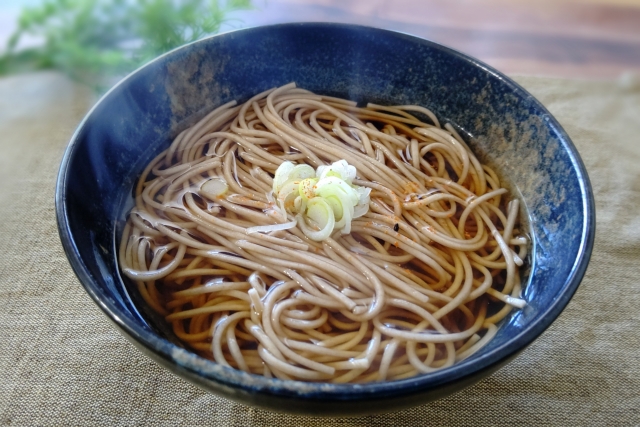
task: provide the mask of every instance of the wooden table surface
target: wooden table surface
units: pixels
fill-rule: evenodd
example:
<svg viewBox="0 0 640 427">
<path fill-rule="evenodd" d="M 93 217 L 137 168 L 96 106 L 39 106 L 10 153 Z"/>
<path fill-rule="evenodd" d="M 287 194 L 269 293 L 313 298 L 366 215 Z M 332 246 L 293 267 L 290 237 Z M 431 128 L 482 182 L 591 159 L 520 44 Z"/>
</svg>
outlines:
<svg viewBox="0 0 640 427">
<path fill-rule="evenodd" d="M 298 21 L 326 21 L 362 24 L 400 31 L 426 38 L 456 49 L 482 60 L 506 73 L 576 78 L 616 78 L 625 73 L 640 74 L 640 0 L 558 0 L 554 1 L 492 0 L 253 0 L 259 10 L 234 14 L 242 22 L 234 23 L 239 27 Z"/>
<path fill-rule="evenodd" d="M 506 73 L 572 78 L 615 79 L 624 74 L 640 77 L 640 0 L 358 0 L 253 0 L 254 10 L 234 13 L 226 29 L 286 22 L 320 21 L 362 24 L 404 32 L 432 40 L 471 55 Z M 2 0 L 0 4 L 0 51 L 16 27 L 18 15 L 22 7 L 36 5 L 42 0 Z M 27 37 L 27 43 L 34 42 Z"/>
</svg>

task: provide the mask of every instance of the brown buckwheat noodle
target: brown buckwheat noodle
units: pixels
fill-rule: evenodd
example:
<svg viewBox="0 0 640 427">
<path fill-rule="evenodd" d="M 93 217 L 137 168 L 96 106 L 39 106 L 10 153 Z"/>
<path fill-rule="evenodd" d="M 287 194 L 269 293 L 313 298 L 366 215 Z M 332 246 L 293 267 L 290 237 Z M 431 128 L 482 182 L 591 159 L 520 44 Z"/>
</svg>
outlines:
<svg viewBox="0 0 640 427">
<path fill-rule="evenodd" d="M 527 252 L 528 239 L 518 234 L 518 200 L 510 201 L 495 172 L 479 162 L 450 124 L 442 128 L 433 113 L 419 106 L 358 106 L 351 101 L 312 94 L 291 84 L 259 94 L 240 106 L 233 102 L 220 106 L 190 128 L 180 133 L 169 147 L 148 164 L 135 188 L 136 202 L 127 219 L 119 250 L 119 262 L 123 273 L 135 282 L 144 301 L 171 324 L 176 336 L 197 353 L 220 364 L 267 377 L 339 383 L 395 380 L 446 368 L 476 352 L 496 335 L 496 325 L 514 306 L 521 308 L 519 268 Z M 284 160 L 316 167 L 343 159 L 357 168 L 357 185 L 371 188 L 369 212 L 352 221 L 349 235 L 337 231 L 321 243 L 309 239 L 298 227 L 267 232 L 253 232 L 247 228 L 284 222 L 275 205 L 271 191 L 275 171 Z M 226 183 L 229 191 L 214 198 L 201 189 L 212 178 Z"/>
</svg>

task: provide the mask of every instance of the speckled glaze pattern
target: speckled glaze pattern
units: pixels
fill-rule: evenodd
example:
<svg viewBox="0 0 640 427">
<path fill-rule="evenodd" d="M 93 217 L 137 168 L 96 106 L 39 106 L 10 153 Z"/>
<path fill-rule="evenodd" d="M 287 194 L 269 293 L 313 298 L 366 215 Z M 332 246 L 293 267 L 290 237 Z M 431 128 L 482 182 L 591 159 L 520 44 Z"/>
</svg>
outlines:
<svg viewBox="0 0 640 427">
<path fill-rule="evenodd" d="M 593 247 L 595 217 L 593 197 L 584 166 L 568 136 L 546 109 L 520 86 L 484 64 L 438 44 L 399 33 L 358 26 L 315 24 L 290 24 L 242 30 L 209 38 L 172 51 L 134 72 L 103 97 L 82 122 L 73 137 L 62 162 L 56 192 L 56 207 L 60 236 L 71 265 L 88 293 L 124 334 L 144 352 L 175 372 L 204 388 L 245 403 L 284 411 L 327 415 L 372 413 L 403 408 L 448 395 L 490 374 L 518 354 L 552 323 L 569 301 L 583 276 Z M 315 384 L 264 378 L 222 367 L 181 348 L 149 315 L 139 311 L 134 292 L 129 292 L 116 267 L 116 236 L 131 198 L 131 186 L 148 161 L 169 144 L 172 137 L 216 106 L 231 100 L 243 101 L 258 92 L 293 81 L 306 89 L 362 102 L 416 104 L 432 109 L 441 121 L 456 124 L 480 158 L 496 167 L 524 202 L 523 214 L 528 217 L 533 243 L 524 293 L 528 305 L 508 318 L 493 341 L 478 354 L 450 368 L 406 380 L 358 385 Z"/>
</svg>

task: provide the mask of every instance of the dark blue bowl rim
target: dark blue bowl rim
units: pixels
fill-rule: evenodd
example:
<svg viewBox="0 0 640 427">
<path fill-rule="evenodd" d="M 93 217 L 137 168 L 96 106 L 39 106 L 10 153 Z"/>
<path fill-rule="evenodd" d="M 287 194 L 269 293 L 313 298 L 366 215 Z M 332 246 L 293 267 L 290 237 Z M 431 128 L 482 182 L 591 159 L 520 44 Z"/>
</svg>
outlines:
<svg viewBox="0 0 640 427">
<path fill-rule="evenodd" d="M 592 252 L 595 235 L 595 205 L 592 189 L 586 169 L 574 145 L 568 135 L 546 108 L 522 87 L 511 79 L 490 66 L 465 54 L 425 39 L 400 32 L 359 25 L 309 22 L 305 23 L 289 23 L 241 29 L 218 34 L 205 39 L 285 27 L 316 27 L 352 29 L 362 29 L 425 45 L 461 59 L 499 79 L 521 98 L 530 98 L 542 112 L 548 114 L 550 124 L 558 135 L 560 143 L 568 153 L 580 184 L 584 218 L 578 254 L 559 296 L 531 323 L 526 325 L 520 333 L 508 341 L 484 354 L 463 361 L 447 369 L 406 379 L 379 383 L 349 384 L 308 383 L 270 379 L 224 367 L 186 351 L 136 324 L 125 322 L 127 316 L 112 302 L 101 297 L 94 280 L 83 260 L 72 235 L 66 204 L 66 194 L 69 166 L 77 147 L 79 137 L 92 114 L 113 93 L 121 89 L 142 69 L 176 52 L 202 42 L 201 40 L 180 47 L 160 56 L 131 73 L 103 95 L 83 119 L 75 131 L 63 156 L 56 183 L 55 202 L 58 230 L 65 253 L 75 273 L 86 291 L 94 301 L 117 326 L 132 339 L 170 364 L 193 374 L 224 385 L 256 392 L 310 399 L 330 399 L 353 400 L 396 395 L 410 394 L 419 390 L 460 381 L 511 358 L 537 338 L 562 312 L 576 291 L 586 271 Z M 180 354 L 180 361 L 176 361 L 176 354 Z"/>
</svg>

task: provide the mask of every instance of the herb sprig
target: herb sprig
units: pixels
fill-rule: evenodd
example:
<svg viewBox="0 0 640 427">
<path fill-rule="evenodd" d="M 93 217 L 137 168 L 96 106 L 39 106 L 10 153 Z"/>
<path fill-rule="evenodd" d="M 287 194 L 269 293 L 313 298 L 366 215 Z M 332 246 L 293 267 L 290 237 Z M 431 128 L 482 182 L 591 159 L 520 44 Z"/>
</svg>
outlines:
<svg viewBox="0 0 640 427">
<path fill-rule="evenodd" d="M 38 69 L 59 69 L 75 79 L 88 84 L 100 91 L 111 85 L 113 81 L 144 63 L 171 49 L 219 31 L 222 24 L 228 21 L 229 12 L 252 9 L 252 0 L 45 0 L 40 6 L 25 8 L 19 17 L 18 28 L 8 42 L 6 53 L 0 57 L 0 74 L 5 74 Z M 17 49 L 20 40 L 28 34 L 42 40 L 42 46 L 24 49 Z"/>
</svg>

